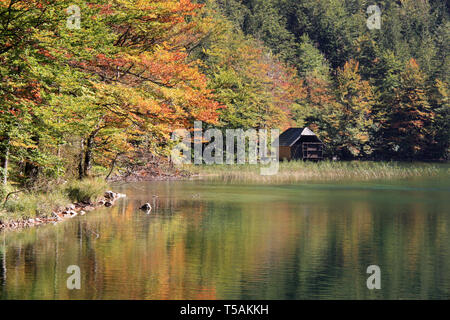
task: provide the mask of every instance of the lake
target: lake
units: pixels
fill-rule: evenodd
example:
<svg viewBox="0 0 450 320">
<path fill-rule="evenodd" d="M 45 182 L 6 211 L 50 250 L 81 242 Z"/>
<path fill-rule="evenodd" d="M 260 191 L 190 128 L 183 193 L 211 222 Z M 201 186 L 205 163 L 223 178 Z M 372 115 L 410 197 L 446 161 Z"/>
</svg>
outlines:
<svg viewBox="0 0 450 320">
<path fill-rule="evenodd" d="M 127 194 L 127 198 L 119 200 L 113 208 L 98 210 L 54 226 L 50 225 L 17 232 L 0 233 L 0 299 L 450 299 L 450 184 L 448 179 L 430 178 L 381 182 L 306 183 L 299 185 L 278 185 L 222 184 L 206 181 L 145 182 L 115 185 L 113 190 Z M 369 290 L 365 282 L 369 276 L 366 272 L 369 265 L 378 265 L 381 271 L 381 290 Z M 68 290 L 66 283 L 68 277 L 67 268 L 72 265 L 79 266 L 81 273 L 81 290 Z M 137 209 L 146 201 L 154 206 L 150 215 Z"/>
</svg>

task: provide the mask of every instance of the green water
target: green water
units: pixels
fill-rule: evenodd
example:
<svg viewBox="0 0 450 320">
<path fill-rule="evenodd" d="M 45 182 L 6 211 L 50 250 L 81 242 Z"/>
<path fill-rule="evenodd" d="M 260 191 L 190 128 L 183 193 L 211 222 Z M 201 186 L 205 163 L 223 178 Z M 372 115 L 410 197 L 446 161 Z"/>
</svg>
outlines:
<svg viewBox="0 0 450 320">
<path fill-rule="evenodd" d="M 450 299 L 450 185 L 448 179 L 436 179 L 387 182 L 288 185 L 282 186 L 223 185 L 200 181 L 136 183 L 115 186 L 113 190 L 126 193 L 129 197 L 119 200 L 115 207 L 101 210 L 52 226 L 0 234 L 0 299 L 412 299 Z M 369 290 L 366 285 L 368 265 L 378 265 L 381 270 L 381 290 Z M 78 264 L 81 271 L 81 290 L 67 290 L 67 267 Z M 150 216 L 138 210 L 139 205 L 148 201 L 155 207 Z"/>
</svg>

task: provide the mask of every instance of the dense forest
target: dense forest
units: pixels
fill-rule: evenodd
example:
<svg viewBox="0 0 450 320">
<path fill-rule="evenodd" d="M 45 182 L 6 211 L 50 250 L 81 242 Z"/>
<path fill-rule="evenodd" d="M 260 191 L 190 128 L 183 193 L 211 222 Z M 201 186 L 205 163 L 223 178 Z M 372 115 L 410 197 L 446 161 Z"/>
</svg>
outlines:
<svg viewBox="0 0 450 320">
<path fill-rule="evenodd" d="M 449 9 L 446 1 L 418 0 L 380 1 L 350 0 L 225 0 L 205 1 L 183 0 L 0 0 L 0 159 L 2 183 L 32 184 L 41 179 L 90 176 L 93 168 L 108 170 L 119 159 L 124 163 L 134 162 L 143 157 L 167 156 L 172 144 L 170 137 L 175 128 L 192 128 L 195 119 L 218 128 L 280 128 L 308 126 L 320 136 L 327 145 L 328 155 L 348 159 L 403 160 L 447 160 L 449 155 Z M 375 3 L 381 10 L 381 28 L 369 29 L 366 21 L 372 16 L 366 9 Z"/>
</svg>

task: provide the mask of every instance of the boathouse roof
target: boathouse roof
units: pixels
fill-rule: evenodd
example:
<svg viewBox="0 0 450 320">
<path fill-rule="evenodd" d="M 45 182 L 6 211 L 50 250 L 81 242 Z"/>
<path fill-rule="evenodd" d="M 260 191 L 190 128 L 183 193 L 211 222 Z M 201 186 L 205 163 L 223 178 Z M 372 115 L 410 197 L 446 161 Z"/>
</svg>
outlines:
<svg viewBox="0 0 450 320">
<path fill-rule="evenodd" d="M 303 128 L 291 128 L 282 133 L 279 138 L 279 146 L 284 146 L 289 147 L 293 146 L 296 142 L 302 138 L 302 137 L 309 138 L 311 138 L 307 140 L 311 140 L 321 142 L 314 132 L 313 132 L 307 127 Z"/>
</svg>

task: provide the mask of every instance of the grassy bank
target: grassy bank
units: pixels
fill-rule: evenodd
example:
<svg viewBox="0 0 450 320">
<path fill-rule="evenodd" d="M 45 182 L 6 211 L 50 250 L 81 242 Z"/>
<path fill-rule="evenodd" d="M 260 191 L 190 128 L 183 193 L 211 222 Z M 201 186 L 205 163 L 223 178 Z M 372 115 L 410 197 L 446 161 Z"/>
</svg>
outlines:
<svg viewBox="0 0 450 320">
<path fill-rule="evenodd" d="M 361 162 L 357 161 L 349 162 L 334 162 L 326 161 L 317 163 L 313 162 L 294 161 L 292 162 L 281 162 L 278 173 L 270 176 L 264 176 L 260 174 L 260 167 L 257 165 L 232 165 L 190 166 L 189 169 L 192 173 L 201 177 L 201 178 L 232 183 L 232 182 L 255 183 L 296 183 L 304 181 L 324 181 L 357 180 L 363 181 L 372 180 L 386 180 L 419 177 L 428 177 L 442 175 L 449 175 L 449 164 L 406 163 L 386 162 Z"/>
<path fill-rule="evenodd" d="M 8 193 L 15 190 L 5 187 L 1 193 L 0 214 L 0 223 L 4 223 L 26 219 L 38 218 L 51 216 L 53 211 L 58 211 L 75 202 L 88 202 L 95 201 L 102 196 L 108 188 L 108 186 L 104 179 L 87 179 L 82 181 L 74 181 L 48 188 L 45 192 L 41 191 L 22 191 L 11 194 L 5 203 L 5 199 Z"/>
</svg>

